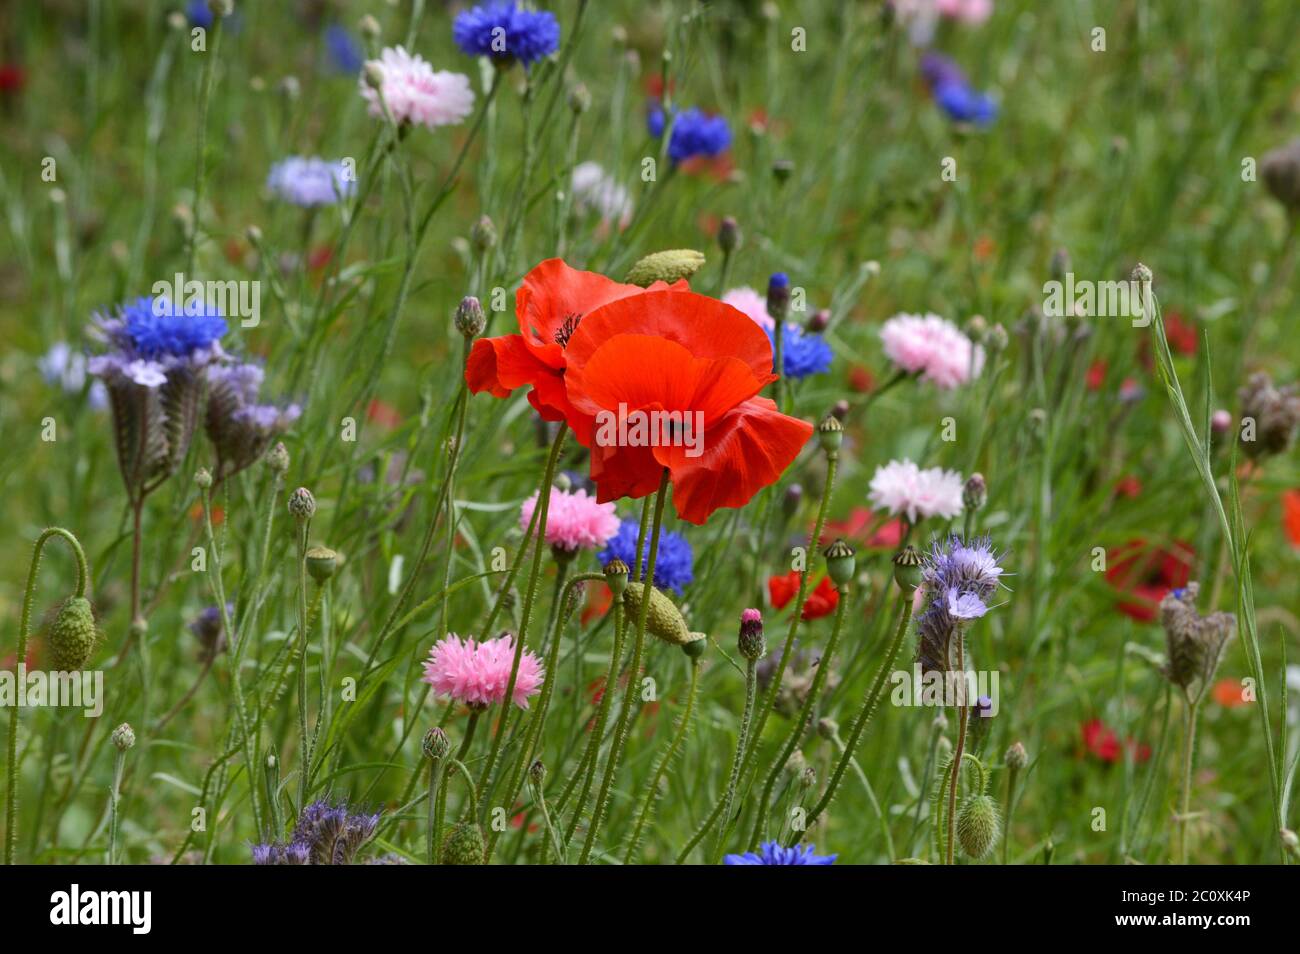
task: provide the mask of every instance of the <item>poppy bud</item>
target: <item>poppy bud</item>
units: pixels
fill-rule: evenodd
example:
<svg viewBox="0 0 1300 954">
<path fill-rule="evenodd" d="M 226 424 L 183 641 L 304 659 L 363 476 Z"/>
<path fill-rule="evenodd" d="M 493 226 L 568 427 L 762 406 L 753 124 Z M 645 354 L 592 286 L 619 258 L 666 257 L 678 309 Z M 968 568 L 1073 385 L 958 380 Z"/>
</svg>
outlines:
<svg viewBox="0 0 1300 954">
<path fill-rule="evenodd" d="M 668 597 L 655 587 L 633 581 L 628 581 L 623 596 L 624 601 L 632 618 L 639 618 L 643 599 L 648 599 L 647 630 L 658 638 L 675 645 L 684 646 L 697 640 L 704 640 L 702 634 L 691 633 L 680 610 Z"/>
<path fill-rule="evenodd" d="M 895 555 L 893 559 L 895 580 L 897 584 L 904 593 L 909 596 L 920 585 L 922 578 L 922 559 L 915 547 L 909 544 Z"/>
<path fill-rule="evenodd" d="M 442 860 L 445 865 L 480 865 L 485 863 L 486 846 L 482 830 L 476 822 L 461 822 L 452 826 L 445 838 L 442 849 Z"/>
<path fill-rule="evenodd" d="M 85 598 L 73 596 L 67 599 L 60 605 L 47 632 L 46 641 L 51 653 L 51 660 L 55 671 L 66 672 L 81 670 L 89 659 L 99 639 L 90 603 Z"/>
<path fill-rule="evenodd" d="M 856 568 L 855 553 L 854 549 L 842 539 L 837 539 L 824 550 L 823 554 L 826 559 L 828 573 L 834 583 L 839 587 L 845 587 L 853 577 Z"/>
<path fill-rule="evenodd" d="M 626 588 L 630 574 L 630 569 L 626 563 L 617 557 L 604 566 L 604 574 L 607 585 L 615 597 L 621 596 Z"/>
<path fill-rule="evenodd" d="M 528 774 L 530 782 L 535 786 L 539 787 L 543 785 L 546 775 L 546 770 L 543 762 L 539 759 L 533 761 L 529 768 Z"/>
<path fill-rule="evenodd" d="M 996 805 L 991 797 L 985 794 L 968 796 L 960 807 L 956 824 L 958 841 L 964 853 L 973 858 L 981 858 L 989 852 L 997 840 L 1000 830 L 1000 819 Z"/>
<path fill-rule="evenodd" d="M 761 611 L 750 607 L 742 612 L 738 643 L 738 647 L 740 654 L 749 660 L 756 661 L 765 654 L 766 648 Z"/>
<path fill-rule="evenodd" d="M 334 575 L 338 562 L 338 554 L 331 549 L 321 546 L 312 546 L 306 551 L 305 562 L 307 571 L 317 583 L 323 583 Z"/>
<path fill-rule="evenodd" d="M 635 263 L 626 275 L 624 282 L 646 288 L 658 280 L 671 285 L 680 279 L 688 279 L 704 265 L 706 260 L 702 253 L 689 249 L 674 249 L 649 254 Z"/>
<path fill-rule="evenodd" d="M 717 240 L 722 251 L 729 254 L 735 251 L 740 247 L 742 240 L 742 234 L 737 221 L 734 217 L 728 216 L 723 218 L 718 229 Z"/>
</svg>

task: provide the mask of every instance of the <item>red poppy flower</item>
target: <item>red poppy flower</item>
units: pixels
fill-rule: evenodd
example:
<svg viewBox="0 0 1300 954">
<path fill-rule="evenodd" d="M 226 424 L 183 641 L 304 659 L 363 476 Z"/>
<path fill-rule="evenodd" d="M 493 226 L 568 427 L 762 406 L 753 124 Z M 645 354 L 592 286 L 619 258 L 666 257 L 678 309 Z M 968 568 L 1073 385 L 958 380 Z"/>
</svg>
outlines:
<svg viewBox="0 0 1300 954">
<path fill-rule="evenodd" d="M 16 93 L 21 91 L 26 84 L 26 73 L 23 67 L 17 64 L 0 64 L 0 92 L 7 93 Z"/>
<path fill-rule="evenodd" d="M 1103 387 L 1107 373 L 1108 367 L 1107 363 L 1100 359 L 1093 362 L 1086 371 L 1085 381 L 1087 389 L 1091 391 L 1098 391 Z"/>
<path fill-rule="evenodd" d="M 521 333 L 475 340 L 466 369 L 466 380 L 472 394 L 488 390 L 494 397 L 505 397 L 518 387 L 531 386 L 529 401 L 546 421 L 563 421 L 571 411 L 565 392 L 566 347 L 577 326 L 589 312 L 613 301 L 647 292 L 641 287 L 615 282 L 600 274 L 573 269 L 560 259 L 549 259 L 536 266 L 525 277 L 516 297 L 516 315 Z M 669 287 L 659 281 L 650 289 L 665 289 Z M 683 280 L 672 287 L 684 290 L 688 287 Z"/>
<path fill-rule="evenodd" d="M 373 398 L 370 402 L 367 409 L 367 416 L 369 420 L 385 428 L 390 429 L 397 427 L 401 422 L 401 416 L 399 411 L 391 405 L 378 398 Z"/>
<path fill-rule="evenodd" d="M 870 549 L 896 549 L 901 542 L 904 532 L 904 524 L 901 518 L 891 519 L 878 515 L 868 508 L 859 506 L 853 508 L 848 518 L 838 521 L 828 521 L 820 545 L 824 546 L 837 537 L 858 542 Z"/>
<path fill-rule="evenodd" d="M 1186 586 L 1190 577 L 1194 552 L 1188 543 L 1176 542 L 1169 547 L 1154 546 L 1141 539 L 1136 539 L 1115 550 L 1108 552 L 1106 579 L 1124 598 L 1117 605 L 1117 609 L 1139 622 L 1148 622 L 1155 619 L 1159 602 L 1170 590 Z"/>
<path fill-rule="evenodd" d="M 1292 489 L 1283 492 L 1281 497 L 1283 513 L 1283 526 L 1287 537 L 1293 547 L 1300 548 L 1300 490 Z"/>
<path fill-rule="evenodd" d="M 875 379 L 870 370 L 861 365 L 853 365 L 849 370 L 848 385 L 850 389 L 856 393 L 869 393 L 875 389 Z"/>
<path fill-rule="evenodd" d="M 1229 677 L 1226 677 L 1217 681 L 1212 688 L 1212 695 L 1216 702 L 1226 708 L 1234 708 L 1250 704 L 1249 700 L 1244 697 L 1243 686 L 1240 680 Z"/>
<path fill-rule="evenodd" d="M 1084 723 L 1081 727 L 1084 746 L 1086 751 L 1102 761 L 1113 764 L 1118 762 L 1123 758 L 1120 740 L 1114 730 L 1107 726 L 1099 719 L 1093 719 Z M 1151 747 L 1130 738 L 1126 743 L 1137 762 L 1144 762 L 1151 757 Z"/>
<path fill-rule="evenodd" d="M 580 625 L 585 626 L 594 620 L 603 617 L 611 607 L 613 599 L 611 590 L 604 584 L 588 587 L 586 598 L 580 616 Z"/>
<path fill-rule="evenodd" d="M 1125 475 L 1116 482 L 1114 489 L 1116 497 L 1126 497 L 1132 499 L 1137 497 L 1141 494 L 1142 488 L 1141 482 L 1136 476 L 1130 475 Z"/>
<path fill-rule="evenodd" d="M 578 440 L 591 451 L 591 475 L 600 501 L 645 496 L 656 490 L 665 467 L 670 473 L 675 511 L 683 520 L 702 525 L 718 507 L 743 507 L 759 490 L 775 482 L 811 436 L 812 425 L 779 412 L 771 400 L 756 396 L 773 379 L 771 343 L 758 324 L 728 304 L 684 290 L 652 288 L 644 293 L 621 298 L 588 313 L 567 343 L 564 383 L 571 409 L 567 419 Z M 693 439 L 663 440 L 663 425 L 673 417 L 697 429 Z M 652 423 L 642 441 L 633 443 L 631 427 L 646 420 Z"/>
<path fill-rule="evenodd" d="M 802 620 L 808 621 L 829 615 L 835 611 L 839 598 L 838 591 L 828 577 L 824 577 L 807 597 L 801 615 Z M 802 576 L 799 571 L 793 571 L 788 574 L 769 578 L 768 585 L 770 601 L 775 609 L 782 609 L 796 597 Z"/>
</svg>

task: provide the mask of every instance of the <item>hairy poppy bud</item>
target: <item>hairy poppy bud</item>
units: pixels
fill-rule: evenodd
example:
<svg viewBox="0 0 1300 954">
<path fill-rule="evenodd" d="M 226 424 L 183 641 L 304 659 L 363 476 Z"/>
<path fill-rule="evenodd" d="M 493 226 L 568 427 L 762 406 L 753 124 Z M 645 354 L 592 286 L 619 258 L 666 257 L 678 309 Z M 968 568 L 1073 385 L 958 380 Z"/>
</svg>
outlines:
<svg viewBox="0 0 1300 954">
<path fill-rule="evenodd" d="M 482 830 L 476 822 L 461 822 L 452 826 L 445 838 L 442 849 L 442 860 L 445 865 L 480 865 L 485 863 L 486 846 Z"/>
<path fill-rule="evenodd" d="M 82 597 L 73 596 L 67 599 L 59 606 L 47 631 L 46 643 L 50 650 L 53 667 L 56 671 L 67 672 L 83 669 L 100 638 L 89 601 Z"/>
<path fill-rule="evenodd" d="M 1000 819 L 996 804 L 990 796 L 983 794 L 968 796 L 963 802 L 959 810 L 956 824 L 958 841 L 964 853 L 975 859 L 983 857 L 990 851 L 996 842 L 1000 831 Z"/>
<path fill-rule="evenodd" d="M 689 249 L 677 249 L 652 253 L 642 258 L 632 266 L 625 279 L 627 283 L 646 288 L 658 280 L 670 284 L 682 279 L 688 279 L 704 265 L 706 260 L 702 253 Z"/>
<path fill-rule="evenodd" d="M 643 599 L 648 599 L 647 630 L 658 638 L 675 645 L 682 646 L 705 639 L 704 634 L 690 632 L 679 608 L 672 601 L 672 600 L 655 587 L 633 581 L 628 581 L 623 596 L 624 601 L 632 618 L 639 618 Z"/>
</svg>

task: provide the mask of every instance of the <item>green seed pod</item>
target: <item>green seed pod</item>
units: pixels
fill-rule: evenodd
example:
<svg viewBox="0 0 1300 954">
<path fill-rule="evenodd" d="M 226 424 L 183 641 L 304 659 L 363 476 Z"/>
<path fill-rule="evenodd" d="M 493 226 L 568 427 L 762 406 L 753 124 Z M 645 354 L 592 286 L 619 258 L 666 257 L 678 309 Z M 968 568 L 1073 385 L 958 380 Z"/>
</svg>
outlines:
<svg viewBox="0 0 1300 954">
<path fill-rule="evenodd" d="M 445 838 L 442 849 L 442 860 L 445 865 L 480 865 L 485 863 L 486 844 L 482 830 L 476 822 L 460 822 L 450 828 Z"/>
<path fill-rule="evenodd" d="M 834 583 L 839 587 L 847 585 L 854 575 L 856 568 L 855 551 L 844 539 L 837 539 L 823 551 L 827 566 L 828 573 Z"/>
<path fill-rule="evenodd" d="M 702 253 L 689 249 L 675 249 L 653 253 L 644 257 L 634 264 L 627 274 L 625 282 L 646 288 L 658 280 L 671 284 L 681 279 L 688 279 L 704 265 L 706 260 Z"/>
<path fill-rule="evenodd" d="M 828 458 L 837 457 L 843 438 L 843 426 L 837 417 L 828 413 L 822 420 L 818 426 L 818 438 L 822 449 Z"/>
<path fill-rule="evenodd" d="M 983 857 L 992 849 L 998 838 L 1000 830 L 1000 820 L 996 804 L 990 796 L 982 794 L 968 796 L 960 807 L 957 819 L 957 837 L 963 851 L 969 856 L 976 859 Z"/>
<path fill-rule="evenodd" d="M 334 575 L 339 561 L 337 552 L 322 546 L 313 546 L 307 549 L 305 556 L 305 562 L 307 571 L 317 583 L 323 583 Z"/>
<path fill-rule="evenodd" d="M 683 616 L 672 600 L 655 587 L 649 587 L 649 608 L 647 618 L 647 630 L 660 639 L 671 644 L 684 647 L 689 643 L 704 640 L 704 635 L 690 632 Z M 637 620 L 641 611 L 643 595 L 647 588 L 644 583 L 628 581 L 623 597 L 630 620 Z"/>
<path fill-rule="evenodd" d="M 691 633 L 691 640 L 683 644 L 681 648 L 686 655 L 692 659 L 696 659 L 702 656 L 707 646 L 707 636 L 702 633 Z"/>
<path fill-rule="evenodd" d="M 908 545 L 893 557 L 895 579 L 897 584 L 904 593 L 910 595 L 920 584 L 922 580 L 922 560 L 920 555 L 913 545 Z"/>
<path fill-rule="evenodd" d="M 618 558 L 614 558 L 604 567 L 604 574 L 607 585 L 615 597 L 621 596 L 627 585 L 630 569 L 626 563 Z"/>
<path fill-rule="evenodd" d="M 46 641 L 51 653 L 51 661 L 55 670 L 67 672 L 81 670 L 89 660 L 100 638 L 89 601 L 81 596 L 67 598 L 57 609 L 47 629 Z"/>
</svg>

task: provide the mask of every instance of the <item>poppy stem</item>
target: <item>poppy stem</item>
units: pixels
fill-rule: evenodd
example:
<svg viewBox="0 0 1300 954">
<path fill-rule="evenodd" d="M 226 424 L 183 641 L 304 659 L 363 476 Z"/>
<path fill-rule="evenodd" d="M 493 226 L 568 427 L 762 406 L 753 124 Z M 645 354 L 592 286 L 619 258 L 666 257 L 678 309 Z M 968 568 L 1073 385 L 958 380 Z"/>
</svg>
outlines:
<svg viewBox="0 0 1300 954">
<path fill-rule="evenodd" d="M 756 673 L 757 659 L 747 657 L 746 674 L 746 694 L 740 729 L 731 771 L 722 803 L 721 817 L 729 820 L 739 780 L 743 757 L 749 735 L 756 693 Z M 677 863 L 681 863 L 693 847 L 712 826 L 711 824 L 702 828 L 685 848 Z M 720 832 L 714 851 L 714 864 L 720 862 L 725 849 L 725 839 Z"/>
<path fill-rule="evenodd" d="M 603 816 L 607 808 L 611 785 L 616 774 L 629 731 L 631 710 L 637 690 L 636 679 L 640 671 L 650 604 L 649 597 L 642 599 L 639 613 L 628 682 L 623 692 L 622 701 L 611 750 L 607 762 L 594 812 L 578 864 L 587 864 L 599 833 Z M 654 514 L 645 577 L 646 585 L 653 585 L 658 547 L 669 480 L 669 471 L 664 467 L 659 487 L 655 495 Z"/>
</svg>

